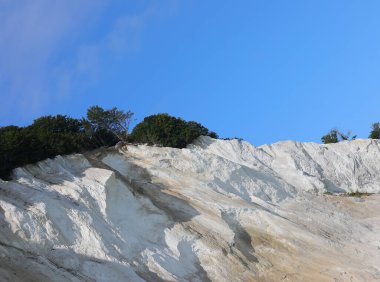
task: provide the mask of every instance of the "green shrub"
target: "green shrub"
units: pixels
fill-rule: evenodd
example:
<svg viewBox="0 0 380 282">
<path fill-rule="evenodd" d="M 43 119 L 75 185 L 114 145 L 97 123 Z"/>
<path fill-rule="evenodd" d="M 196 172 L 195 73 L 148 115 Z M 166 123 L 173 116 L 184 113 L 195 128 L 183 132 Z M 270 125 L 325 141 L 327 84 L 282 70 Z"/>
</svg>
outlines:
<svg viewBox="0 0 380 282">
<path fill-rule="evenodd" d="M 143 143 L 159 145 L 167 147 L 183 148 L 194 141 L 197 138 L 202 135 L 217 138 L 217 134 L 215 132 L 211 132 L 199 123 L 193 121 L 187 122 L 180 118 L 173 117 L 167 114 L 155 114 L 147 117 L 133 129 L 129 140 L 136 143 Z"/>
<path fill-rule="evenodd" d="M 102 111 L 108 114 L 113 120 L 104 126 L 100 126 L 96 128 L 89 127 L 100 120 L 90 120 L 84 119 L 80 120 L 61 115 L 40 117 L 34 121 L 32 125 L 25 127 L 9 126 L 0 128 L 0 177 L 5 179 L 9 178 L 11 170 L 17 167 L 36 162 L 58 155 L 62 155 L 74 153 L 96 148 L 103 146 L 110 146 L 115 144 L 120 140 L 114 132 L 127 134 L 127 130 L 118 129 L 123 125 L 124 118 L 131 117 L 131 113 L 128 111 L 128 116 L 114 108 L 108 111 Z M 99 106 L 97 109 L 103 110 Z"/>
<path fill-rule="evenodd" d="M 182 119 L 173 117 L 166 114 L 159 114 L 148 117 L 134 128 L 132 135 L 128 138 L 128 129 L 134 113 L 121 111 L 115 107 L 109 110 L 105 110 L 98 106 L 88 108 L 87 118 L 77 119 L 62 115 L 41 117 L 35 120 L 32 125 L 25 127 L 9 126 L 0 128 L 0 178 L 8 178 L 12 169 L 58 155 L 63 155 L 97 148 L 103 146 L 111 146 L 120 141 L 128 140 L 140 143 L 146 143 L 179 148 L 184 148 L 195 139 L 201 135 L 207 135 L 217 139 L 217 134 L 210 131 L 197 122 L 187 122 Z"/>
<path fill-rule="evenodd" d="M 114 107 L 108 110 L 104 110 L 104 109 L 98 106 L 93 106 L 87 109 L 87 119 L 83 119 L 82 122 L 88 131 L 89 129 L 92 133 L 94 132 L 101 131 L 100 135 L 108 132 L 114 135 L 117 140 L 122 141 L 126 141 L 128 137 L 129 130 L 130 124 L 134 115 L 131 111 L 125 112 Z"/>
<path fill-rule="evenodd" d="M 331 129 L 326 135 L 322 136 L 321 141 L 325 144 L 333 143 L 337 143 L 341 141 L 350 140 L 355 140 L 357 136 L 355 135 L 351 137 L 351 133 L 349 130 L 347 133 L 343 133 L 343 132 L 336 129 Z"/>
<path fill-rule="evenodd" d="M 323 193 L 325 194 L 324 195 L 341 196 L 352 197 L 356 197 L 360 198 L 365 196 L 369 196 L 373 194 L 374 193 L 361 192 L 357 191 L 344 193 L 335 193 L 335 194 L 331 192 L 327 191 Z"/>
<path fill-rule="evenodd" d="M 356 191 L 354 192 L 347 193 L 344 195 L 351 197 L 358 197 L 360 198 L 365 196 L 369 196 L 373 194 L 373 193 L 362 192 Z"/>
<path fill-rule="evenodd" d="M 370 133 L 369 138 L 374 139 L 380 139 L 380 124 L 379 122 L 372 124 L 372 129 Z"/>
<path fill-rule="evenodd" d="M 333 143 L 337 143 L 339 142 L 338 137 L 338 131 L 334 129 L 335 130 L 330 130 L 330 132 L 323 136 L 322 135 L 321 141 L 325 144 Z"/>
</svg>

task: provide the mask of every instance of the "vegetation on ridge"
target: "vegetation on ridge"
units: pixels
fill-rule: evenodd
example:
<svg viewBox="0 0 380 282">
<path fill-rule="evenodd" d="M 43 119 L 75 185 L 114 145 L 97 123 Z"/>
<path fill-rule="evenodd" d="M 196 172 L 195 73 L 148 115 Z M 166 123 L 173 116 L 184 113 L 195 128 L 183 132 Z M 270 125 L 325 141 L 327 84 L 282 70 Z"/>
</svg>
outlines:
<svg viewBox="0 0 380 282">
<path fill-rule="evenodd" d="M 355 197 L 359 198 L 372 195 L 375 193 L 361 192 L 357 191 L 345 193 L 333 193 L 329 191 L 327 191 L 322 194 L 326 195 L 333 196 L 338 196 Z"/>
<path fill-rule="evenodd" d="M 119 141 L 137 143 L 143 143 L 168 147 L 183 148 L 202 135 L 218 139 L 218 135 L 196 122 L 188 121 L 165 114 L 157 114 L 149 116 L 135 126 L 131 134 L 128 134 L 134 113 L 130 111 L 122 111 L 115 107 L 106 110 L 98 106 L 93 106 L 88 108 L 86 118 L 76 119 L 64 115 L 44 116 L 34 120 L 33 124 L 25 127 L 11 126 L 0 127 L 0 178 L 7 178 L 13 168 L 36 162 L 51 157 L 94 149 L 99 147 L 115 145 Z M 324 144 L 335 143 L 346 140 L 354 140 L 356 136 L 350 137 L 350 132 L 344 133 L 336 129 L 332 129 L 325 135 L 321 139 Z M 373 123 L 369 138 L 380 139 L 380 122 Z"/>
<path fill-rule="evenodd" d="M 82 152 L 104 146 L 114 146 L 118 141 L 144 143 L 180 148 L 185 147 L 200 135 L 206 135 L 217 138 L 216 134 L 196 122 L 187 122 L 179 118 L 172 117 L 167 114 L 159 114 L 145 118 L 143 122 L 137 125 L 129 137 L 129 129 L 133 116 L 131 111 L 126 112 L 118 109 L 116 107 L 106 110 L 98 106 L 93 106 L 88 109 L 86 118 L 76 119 L 64 115 L 44 116 L 37 119 L 31 125 L 24 127 L 10 126 L 0 127 L 0 178 L 8 178 L 12 169 L 58 155 Z"/>
<path fill-rule="evenodd" d="M 370 133 L 369 138 L 374 139 L 380 139 L 380 123 L 378 122 L 373 124 L 372 125 L 372 129 Z"/>
<path fill-rule="evenodd" d="M 355 134 L 352 138 L 350 132 L 346 133 L 344 133 L 336 129 L 331 129 L 326 135 L 322 136 L 321 141 L 325 144 L 333 143 L 337 143 L 341 141 L 348 140 L 355 140 L 357 136 Z"/>
<path fill-rule="evenodd" d="M 350 140 L 355 140 L 357 136 L 355 134 L 353 137 L 349 137 L 351 136 L 351 132 L 349 131 L 346 133 L 342 133 L 344 132 L 337 130 L 339 129 L 331 129 L 326 135 L 322 136 L 321 141 L 325 144 L 333 143 L 337 143 L 341 141 Z M 378 122 L 372 124 L 372 128 L 368 138 L 373 139 L 380 139 L 380 123 Z"/>
<path fill-rule="evenodd" d="M 173 117 L 167 114 L 155 114 L 147 117 L 133 129 L 130 138 L 131 141 L 137 143 L 143 143 L 159 145 L 167 147 L 183 148 L 192 142 L 201 135 L 216 138 L 218 137 L 216 133 L 210 131 L 199 123 L 193 121 L 187 122 L 180 118 Z"/>
</svg>

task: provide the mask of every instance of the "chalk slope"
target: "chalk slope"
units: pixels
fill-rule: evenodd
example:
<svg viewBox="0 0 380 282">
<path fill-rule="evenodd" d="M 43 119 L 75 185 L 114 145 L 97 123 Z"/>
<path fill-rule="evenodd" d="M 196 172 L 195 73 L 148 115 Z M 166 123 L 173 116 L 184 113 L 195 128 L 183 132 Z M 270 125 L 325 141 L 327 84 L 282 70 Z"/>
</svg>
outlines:
<svg viewBox="0 0 380 282">
<path fill-rule="evenodd" d="M 287 141 L 259 147 L 237 140 L 217 140 L 203 136 L 186 149 L 179 149 L 129 145 L 119 150 L 112 148 L 51 159 L 16 169 L 12 181 L 0 181 L 0 281 L 325 281 L 380 281 L 380 195 L 358 198 L 326 195 L 325 192 L 340 193 L 357 191 L 375 193 L 380 192 L 380 142 L 375 140 L 359 140 L 328 145 Z"/>
</svg>

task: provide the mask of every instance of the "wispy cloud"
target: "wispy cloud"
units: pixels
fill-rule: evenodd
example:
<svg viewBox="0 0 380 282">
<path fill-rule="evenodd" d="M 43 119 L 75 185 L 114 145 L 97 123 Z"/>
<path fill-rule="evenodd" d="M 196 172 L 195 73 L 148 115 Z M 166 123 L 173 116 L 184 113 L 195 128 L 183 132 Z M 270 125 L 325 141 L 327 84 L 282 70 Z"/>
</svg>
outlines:
<svg viewBox="0 0 380 282">
<path fill-rule="evenodd" d="M 88 88 L 95 86 L 101 75 L 101 71 L 105 69 L 110 62 L 104 59 L 117 61 L 121 57 L 132 52 L 138 52 L 141 42 L 141 36 L 144 28 L 155 13 L 149 9 L 134 15 L 123 15 L 115 19 L 109 30 L 95 41 L 89 42 L 84 42 L 78 45 L 71 60 L 63 62 L 54 66 L 54 79 L 57 83 L 56 93 L 57 97 L 65 97 L 70 96 L 70 93 L 84 91 Z"/>
<path fill-rule="evenodd" d="M 120 18 L 115 22 L 113 30 L 107 35 L 106 40 L 107 47 L 111 50 L 116 53 L 134 50 L 139 49 L 140 39 L 141 33 L 147 23 L 157 12 L 152 9 L 147 9 L 140 14 L 132 16 L 125 16 Z"/>
<path fill-rule="evenodd" d="M 174 12 L 178 7 L 178 0 L 169 0 L 165 1 L 159 0 L 161 1 L 152 1 L 139 13 L 131 15 L 128 14 L 120 17 L 115 20 L 112 30 L 105 36 L 105 47 L 115 54 L 123 53 L 133 51 L 138 51 L 141 43 L 141 37 L 145 28 L 146 28 L 155 20 L 166 17 Z"/>
<path fill-rule="evenodd" d="M 54 85 L 50 87 L 55 90 L 56 100 L 64 99 L 70 97 L 70 94 L 80 92 L 96 84 L 96 82 L 99 77 L 101 53 L 101 47 L 93 44 L 88 45 L 86 44 L 82 44 L 77 47 L 74 54 L 69 62 L 63 61 L 52 67 L 51 79 Z"/>
<path fill-rule="evenodd" d="M 91 41 L 82 40 L 81 35 L 93 28 L 91 24 L 99 20 L 105 10 L 110 4 L 103 0 L 83 0 L 79 1 L 71 0 L 64 1 L 58 0 L 32 0 L 16 1 L 0 0 L 0 92 L 2 103 L 0 103 L 0 115 L 21 114 L 31 116 L 48 107 L 50 103 L 56 102 L 67 97 L 72 93 L 95 84 L 99 77 L 101 68 L 105 65 L 102 59 L 105 55 L 117 57 L 132 51 L 138 51 L 141 43 L 141 34 L 148 23 L 156 17 L 160 17 L 177 5 L 175 1 L 150 1 L 140 13 L 130 14 L 126 11 L 117 18 L 113 19 L 113 24 L 110 29 Z"/>
<path fill-rule="evenodd" d="M 23 1 L 0 1 L 0 87 L 2 102 L 0 108 L 1 114 L 8 114 L 17 112 L 16 105 L 20 113 L 24 112 L 28 113 L 38 111 L 49 102 L 51 81 L 50 67 L 52 58 L 65 42 L 78 35 L 85 22 L 95 15 L 104 4 L 102 0 L 63 1 L 57 0 L 27 0 Z"/>
</svg>

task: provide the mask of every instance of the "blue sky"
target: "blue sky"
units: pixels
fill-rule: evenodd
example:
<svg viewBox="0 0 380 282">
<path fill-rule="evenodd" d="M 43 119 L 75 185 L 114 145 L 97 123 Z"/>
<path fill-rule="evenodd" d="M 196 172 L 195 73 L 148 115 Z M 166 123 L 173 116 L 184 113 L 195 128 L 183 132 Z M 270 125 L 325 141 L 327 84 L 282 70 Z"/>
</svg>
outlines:
<svg viewBox="0 0 380 282">
<path fill-rule="evenodd" d="M 114 106 L 133 111 L 137 122 L 147 115 L 166 112 L 172 115 L 200 122 L 223 137 L 241 137 L 257 145 L 284 140 L 310 141 L 319 142 L 321 136 L 334 127 L 351 131 L 361 137 L 367 137 L 372 123 L 380 120 L 380 1 L 333 1 L 329 0 L 309 1 L 191 1 L 159 0 L 155 1 L 55 0 L 0 0 L 0 125 L 27 125 L 41 115 L 65 114 L 74 117 L 84 117 L 87 107 L 97 104 L 106 108 Z"/>
</svg>

